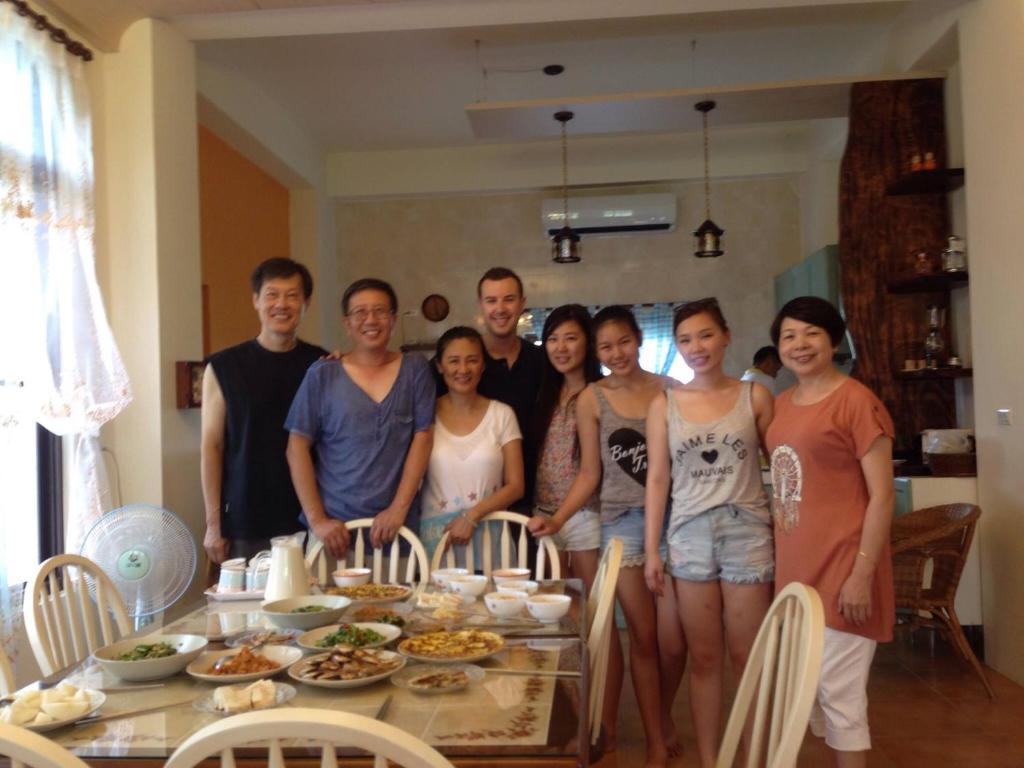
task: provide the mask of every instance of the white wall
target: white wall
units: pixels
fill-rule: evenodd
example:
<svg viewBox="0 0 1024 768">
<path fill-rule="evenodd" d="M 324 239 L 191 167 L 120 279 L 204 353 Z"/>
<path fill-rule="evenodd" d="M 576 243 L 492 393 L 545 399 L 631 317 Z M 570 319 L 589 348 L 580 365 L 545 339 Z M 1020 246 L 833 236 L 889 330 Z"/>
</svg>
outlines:
<svg viewBox="0 0 1024 768">
<path fill-rule="evenodd" d="M 704 218 L 702 182 L 679 182 L 623 188 L 602 188 L 598 193 L 671 192 L 677 196 L 679 224 L 677 232 L 583 239 L 583 262 L 571 266 L 552 263 L 549 242 L 542 232 L 540 209 L 545 192 L 535 191 L 513 194 L 440 196 L 337 203 L 339 290 L 356 278 L 374 276 L 393 282 L 402 310 L 417 311 L 424 297 L 433 292 L 448 297 L 453 311 L 442 327 L 476 322 L 476 282 L 487 268 L 500 265 L 515 269 L 524 281 L 528 305 L 544 307 L 571 302 L 590 304 L 678 301 L 717 295 L 733 330 L 733 343 L 726 359 L 726 368 L 738 376 L 749 364 L 753 351 L 769 342 L 768 327 L 774 315 L 773 276 L 800 260 L 798 180 L 797 174 L 720 181 L 712 183 L 713 217 L 725 230 L 725 255 L 716 259 L 695 259 L 691 232 Z M 436 337 L 440 328 L 428 328 L 416 317 L 405 319 L 407 335 L 429 330 Z M 577 190 L 576 194 L 594 194 L 594 190 Z"/>
<path fill-rule="evenodd" d="M 1024 91 L 1019 87 L 1024 68 L 1024 5 L 1018 0 L 979 0 L 965 8 L 959 26 L 965 166 L 967 172 L 966 215 L 970 259 L 975 415 L 978 455 L 979 502 L 984 514 L 981 543 L 986 654 L 988 664 L 1024 685 L 1024 557 L 1024 481 L 1020 470 L 1024 463 L 1024 367 L 1024 304 L 1020 296 L 1021 237 L 1019 220 L 1024 207 L 1024 153 L 1021 143 L 1024 120 Z M 1013 426 L 997 426 L 997 408 L 1012 408 Z"/>
</svg>

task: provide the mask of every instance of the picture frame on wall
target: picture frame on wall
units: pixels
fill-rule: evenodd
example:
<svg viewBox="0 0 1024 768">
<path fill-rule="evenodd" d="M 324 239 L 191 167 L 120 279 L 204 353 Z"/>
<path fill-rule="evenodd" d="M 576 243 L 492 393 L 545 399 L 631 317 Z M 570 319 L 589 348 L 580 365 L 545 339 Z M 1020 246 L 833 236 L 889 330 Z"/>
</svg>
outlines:
<svg viewBox="0 0 1024 768">
<path fill-rule="evenodd" d="M 205 361 L 176 361 L 176 393 L 177 407 L 181 409 L 200 408 L 202 404 L 202 384 L 205 367 Z"/>
</svg>

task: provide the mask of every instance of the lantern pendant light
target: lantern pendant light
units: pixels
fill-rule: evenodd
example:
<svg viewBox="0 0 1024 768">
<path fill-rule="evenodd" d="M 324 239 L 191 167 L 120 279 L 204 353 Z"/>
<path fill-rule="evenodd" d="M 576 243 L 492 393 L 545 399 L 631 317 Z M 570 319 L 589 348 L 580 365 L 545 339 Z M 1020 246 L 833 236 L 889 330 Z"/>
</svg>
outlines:
<svg viewBox="0 0 1024 768">
<path fill-rule="evenodd" d="M 693 233 L 696 240 L 694 255 L 699 258 L 716 257 L 724 253 L 721 243 L 721 237 L 725 232 L 715 224 L 711 218 L 710 198 L 709 162 L 708 113 L 715 108 L 717 102 L 706 100 L 697 103 L 694 108 L 702 113 L 703 129 L 704 189 L 706 219 Z"/>
<path fill-rule="evenodd" d="M 580 249 L 580 236 L 569 226 L 568 195 L 568 163 L 566 125 L 569 120 L 573 119 L 574 113 L 570 111 L 559 111 L 553 116 L 561 125 L 563 215 L 563 226 L 552 238 L 552 260 L 557 263 L 575 263 L 581 260 Z"/>
</svg>

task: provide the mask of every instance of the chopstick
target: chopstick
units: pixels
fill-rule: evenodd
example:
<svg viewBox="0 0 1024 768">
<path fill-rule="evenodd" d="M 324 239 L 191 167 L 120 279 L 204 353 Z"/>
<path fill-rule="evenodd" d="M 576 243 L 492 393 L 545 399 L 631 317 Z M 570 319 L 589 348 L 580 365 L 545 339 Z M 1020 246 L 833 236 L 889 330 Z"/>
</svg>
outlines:
<svg viewBox="0 0 1024 768">
<path fill-rule="evenodd" d="M 193 697 L 188 699 L 166 703 L 145 708 L 101 715 L 97 717 L 87 718 L 72 723 L 75 727 L 97 723 L 112 720 L 136 716 L 150 713 L 182 705 L 191 704 L 197 697 Z"/>
<path fill-rule="evenodd" d="M 583 674 L 579 671 L 526 670 L 503 668 L 483 668 L 486 673 L 491 674 L 496 674 L 525 676 L 567 678 L 579 678 Z"/>
</svg>

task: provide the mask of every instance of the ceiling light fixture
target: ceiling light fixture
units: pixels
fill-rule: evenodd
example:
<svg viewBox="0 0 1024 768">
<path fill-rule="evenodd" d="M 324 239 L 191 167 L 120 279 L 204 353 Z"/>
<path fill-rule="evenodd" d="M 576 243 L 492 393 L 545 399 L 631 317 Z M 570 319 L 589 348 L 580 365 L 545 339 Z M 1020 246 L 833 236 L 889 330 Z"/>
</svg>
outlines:
<svg viewBox="0 0 1024 768">
<path fill-rule="evenodd" d="M 563 182 L 562 186 L 563 196 L 563 226 L 552 238 L 552 260 L 557 263 L 575 263 L 581 261 L 580 248 L 580 236 L 569 226 L 568 192 L 567 122 L 575 117 L 572 111 L 560 111 L 555 113 L 554 117 L 561 125 L 562 172 Z"/>
<path fill-rule="evenodd" d="M 724 231 L 715 224 L 711 218 L 710 195 L 709 154 L 708 113 L 715 108 L 717 102 L 707 100 L 696 103 L 695 109 L 702 113 L 703 127 L 704 185 L 705 210 L 706 219 L 693 234 L 697 240 L 694 255 L 699 258 L 716 257 L 723 254 L 721 239 Z"/>
</svg>

